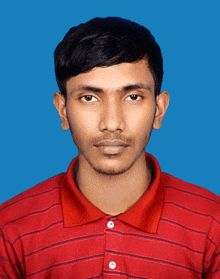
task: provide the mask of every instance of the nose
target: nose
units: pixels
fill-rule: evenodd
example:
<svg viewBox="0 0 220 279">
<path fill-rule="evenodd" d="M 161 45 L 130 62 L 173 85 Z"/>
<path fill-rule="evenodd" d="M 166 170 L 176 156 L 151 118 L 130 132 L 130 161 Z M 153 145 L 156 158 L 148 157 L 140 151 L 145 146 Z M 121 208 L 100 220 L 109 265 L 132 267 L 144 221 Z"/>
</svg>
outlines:
<svg viewBox="0 0 220 279">
<path fill-rule="evenodd" d="M 100 123 L 100 130 L 106 130 L 110 132 L 114 132 L 118 130 L 123 131 L 125 127 L 125 121 L 123 113 L 123 106 L 121 102 L 118 98 L 115 98 L 114 96 L 110 96 L 113 98 L 109 98 L 103 105 L 102 113 Z"/>
</svg>

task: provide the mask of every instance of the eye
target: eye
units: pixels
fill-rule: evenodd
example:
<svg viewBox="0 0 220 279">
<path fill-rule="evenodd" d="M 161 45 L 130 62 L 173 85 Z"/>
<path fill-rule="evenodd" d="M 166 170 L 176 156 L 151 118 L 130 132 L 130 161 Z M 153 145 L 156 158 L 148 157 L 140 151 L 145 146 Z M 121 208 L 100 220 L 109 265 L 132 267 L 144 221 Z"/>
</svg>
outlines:
<svg viewBox="0 0 220 279">
<path fill-rule="evenodd" d="M 94 96 L 90 95 L 85 95 L 79 98 L 81 99 L 85 99 L 82 101 L 87 102 L 91 102 L 92 98 L 96 99 Z"/>
<path fill-rule="evenodd" d="M 131 94 L 133 95 L 130 95 L 126 98 L 129 98 L 130 97 L 132 101 L 136 101 L 141 99 L 142 97 L 142 96 L 135 94 Z M 138 98 L 139 98 L 139 99 L 138 100 Z"/>
<path fill-rule="evenodd" d="M 93 102 L 95 101 L 96 103 L 97 99 L 92 95 L 85 95 L 79 98 L 81 99 L 85 102 Z M 143 98 L 142 96 L 135 94 L 131 94 L 133 95 L 130 95 L 126 98 L 131 98 L 132 101 L 137 101 L 141 99 L 142 98 Z"/>
</svg>

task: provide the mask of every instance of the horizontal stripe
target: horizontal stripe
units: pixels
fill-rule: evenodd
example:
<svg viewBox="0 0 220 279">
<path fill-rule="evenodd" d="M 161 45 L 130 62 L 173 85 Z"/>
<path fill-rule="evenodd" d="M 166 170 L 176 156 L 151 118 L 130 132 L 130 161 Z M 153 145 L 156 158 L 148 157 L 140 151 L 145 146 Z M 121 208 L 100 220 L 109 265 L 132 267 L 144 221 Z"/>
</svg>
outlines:
<svg viewBox="0 0 220 279">
<path fill-rule="evenodd" d="M 203 251 L 201 251 L 195 250 L 185 245 L 175 242 L 161 238 L 150 236 L 136 234 L 128 233 L 124 233 L 109 229 L 106 229 L 106 231 L 113 232 L 117 234 L 125 235 L 130 236 L 138 237 L 143 238 L 155 240 L 159 240 L 159 241 L 168 243 L 178 246 L 180 246 L 196 253 L 203 254 Z"/>
<path fill-rule="evenodd" d="M 184 228 L 191 231 L 202 234 L 206 235 L 206 238 L 215 245 L 215 247 L 217 246 L 214 241 L 210 238 L 209 237 L 207 234 L 207 233 L 195 230 L 184 226 L 183 225 L 173 221 L 163 218 L 161 218 L 161 220 L 169 222 L 175 224 Z"/>
<path fill-rule="evenodd" d="M 94 279 L 99 278 L 104 274 L 99 274 L 101 275 L 90 277 L 85 278 L 87 279 Z"/>
<path fill-rule="evenodd" d="M 53 247 L 61 245 L 67 243 L 72 242 L 78 240 L 89 238 L 101 236 L 102 236 L 106 235 L 104 233 L 102 234 L 98 234 L 92 235 L 82 236 L 71 239 L 70 239 L 63 241 L 52 244 L 44 247 L 38 250 L 37 250 L 23 256 L 26 258 L 32 255 L 40 252 L 50 248 Z M 24 260 L 24 258 L 21 263 L 20 261 L 20 266 Z"/>
<path fill-rule="evenodd" d="M 49 207 L 45 209 L 37 211 L 32 212 L 18 218 L 8 222 L 4 224 L 4 227 L 3 225 L 2 230 L 9 224 L 17 221 L 27 217 L 33 215 L 45 212 L 49 210 L 53 207 L 59 205 L 61 205 L 61 203 L 55 203 L 53 204 Z"/>
<path fill-rule="evenodd" d="M 209 271 L 209 274 L 214 274 L 212 273 L 220 272 L 220 269 L 219 269 L 215 271 Z"/>
<path fill-rule="evenodd" d="M 210 238 L 209 237 L 207 234 L 207 233 L 195 230 L 184 226 L 183 225 L 173 221 L 163 218 L 161 218 L 161 220 L 173 223 L 182 227 L 188 230 L 189 230 L 202 234 L 206 235 L 206 238 L 215 245 L 215 248 L 217 246 L 215 242 Z"/>
<path fill-rule="evenodd" d="M 144 279 L 148 279 L 150 278 L 136 276 L 127 274 L 127 273 L 118 272 L 116 271 L 112 271 L 104 270 L 104 273 L 111 274 L 113 274 L 118 275 L 116 274 L 120 275 L 124 275 L 131 278 Z"/>
<path fill-rule="evenodd" d="M 18 267 L 19 267 L 19 266 L 15 264 L 8 259 L 6 259 L 0 256 L 0 260 L 3 260 L 11 263 L 13 266 Z"/>
<path fill-rule="evenodd" d="M 147 257 L 126 253 L 116 252 L 118 251 L 104 250 L 107 252 L 114 254 L 124 255 L 136 258 L 140 258 L 146 260 L 157 262 L 161 262 L 167 264 L 167 265 L 171 265 L 179 267 L 185 269 L 190 270 L 198 274 L 201 274 L 201 272 L 199 272 L 189 267 L 185 266 L 175 263 L 163 260 Z"/>
<path fill-rule="evenodd" d="M 6 261 L 11 262 L 11 261 L 0 256 L 0 259 Z"/>
<path fill-rule="evenodd" d="M 205 216 L 210 218 L 217 222 L 219 225 L 220 223 L 220 221 L 219 221 L 212 216 L 211 215 L 199 212 L 193 210 L 185 207 L 174 202 L 170 202 L 166 201 L 163 203 L 167 203 L 172 204 L 183 209 L 199 215 Z"/>
<path fill-rule="evenodd" d="M 10 244 L 11 246 L 11 243 L 5 238 L 3 234 L 0 234 L 0 237 L 2 237 L 4 241 Z"/>
<path fill-rule="evenodd" d="M 202 199 L 206 199 L 214 202 L 218 204 L 220 204 L 220 202 L 217 201 L 207 197 L 203 196 L 199 194 L 194 193 L 184 190 L 180 189 L 170 186 L 168 186 L 164 185 L 165 188 L 170 188 L 175 190 L 178 191 L 193 195 L 199 197 L 204 198 Z"/>
<path fill-rule="evenodd" d="M 10 203 L 3 207 L 0 211 L 1 212 L 5 209 L 14 204 L 19 202 L 20 201 L 28 199 L 34 197 L 44 194 L 51 192 L 55 189 L 59 189 L 62 187 L 58 186 L 60 187 L 54 187 L 53 189 L 43 192 L 39 193 L 29 196 L 25 197 Z"/>
<path fill-rule="evenodd" d="M 176 225 L 184 228 L 191 231 L 201 234 L 207 235 L 205 232 L 192 229 L 185 226 L 181 224 L 171 220 L 165 218 L 161 218 L 162 221 L 164 221 L 172 223 Z"/>
<path fill-rule="evenodd" d="M 12 244 L 12 247 L 17 241 L 17 240 L 21 239 L 26 236 L 35 234 L 36 233 L 42 232 L 45 231 L 50 228 L 58 224 L 63 223 L 63 220 L 59 221 L 56 222 L 51 224 L 45 228 L 40 230 L 33 231 L 28 233 L 22 234 L 18 237 L 16 238 Z"/>
<path fill-rule="evenodd" d="M 103 254 L 97 254 L 99 255 L 95 255 L 91 256 L 78 259 L 62 263 L 55 264 L 53 265 L 38 271 L 28 275 L 26 275 L 26 277 L 30 277 L 37 274 L 44 272 L 42 271 L 47 271 L 52 268 L 56 267 L 70 264 L 76 262 L 90 259 L 95 258 L 102 257 L 105 255 Z"/>
</svg>

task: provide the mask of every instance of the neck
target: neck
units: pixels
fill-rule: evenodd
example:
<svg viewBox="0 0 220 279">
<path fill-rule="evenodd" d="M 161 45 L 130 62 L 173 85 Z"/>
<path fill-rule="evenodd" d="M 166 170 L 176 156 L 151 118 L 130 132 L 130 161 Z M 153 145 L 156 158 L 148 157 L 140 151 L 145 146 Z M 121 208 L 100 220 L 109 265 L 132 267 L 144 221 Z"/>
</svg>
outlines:
<svg viewBox="0 0 220 279">
<path fill-rule="evenodd" d="M 76 164 L 74 172 L 75 180 L 81 193 L 95 206 L 105 213 L 111 215 L 117 215 L 124 212 L 137 202 L 147 189 L 151 182 L 151 177 L 150 166 L 148 166 L 146 162 L 145 151 L 136 161 L 131 168 L 122 174 L 114 175 L 107 175 L 101 174 L 94 170 L 88 162 L 84 159 L 79 157 L 78 164 Z"/>
</svg>

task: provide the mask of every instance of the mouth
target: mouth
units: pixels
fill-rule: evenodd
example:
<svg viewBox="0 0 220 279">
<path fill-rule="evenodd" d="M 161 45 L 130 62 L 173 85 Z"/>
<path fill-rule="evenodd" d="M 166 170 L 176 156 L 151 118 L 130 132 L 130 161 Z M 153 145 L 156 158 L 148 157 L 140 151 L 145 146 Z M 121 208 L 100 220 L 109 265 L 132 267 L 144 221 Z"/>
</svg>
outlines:
<svg viewBox="0 0 220 279">
<path fill-rule="evenodd" d="M 122 153 L 127 147 L 128 146 L 97 146 L 98 149 L 105 154 L 110 154 L 108 155 L 112 154 L 110 155 L 118 154 Z"/>
<path fill-rule="evenodd" d="M 125 146 L 125 147 L 129 145 L 124 142 L 116 140 L 112 141 L 108 140 L 104 140 L 106 141 L 103 141 L 95 145 L 96 146 L 98 147 L 103 146 Z"/>
<path fill-rule="evenodd" d="M 107 141 L 103 141 L 96 145 L 95 145 L 102 153 L 110 155 L 119 154 L 123 152 L 128 146 L 129 145 L 121 141 L 113 141 L 105 140 Z"/>
</svg>

